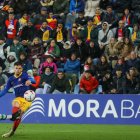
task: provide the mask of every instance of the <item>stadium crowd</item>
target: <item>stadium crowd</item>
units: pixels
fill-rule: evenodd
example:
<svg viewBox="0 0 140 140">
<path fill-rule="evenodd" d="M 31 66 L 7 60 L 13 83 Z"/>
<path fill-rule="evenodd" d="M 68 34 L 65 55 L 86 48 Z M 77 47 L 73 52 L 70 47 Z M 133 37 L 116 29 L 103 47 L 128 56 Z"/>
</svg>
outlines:
<svg viewBox="0 0 140 140">
<path fill-rule="evenodd" d="M 14 71 L 14 63 L 18 61 L 23 64 L 23 71 L 27 72 L 30 76 L 33 76 L 36 81 L 36 84 L 32 84 L 31 89 L 40 94 L 52 93 L 53 94 L 62 94 L 66 93 L 71 94 L 136 94 L 140 94 L 140 12 L 140 0 L 1 0 L 0 3 L 0 56 L 0 89 L 2 90 L 7 81 L 8 77 L 12 75 Z"/>
</svg>

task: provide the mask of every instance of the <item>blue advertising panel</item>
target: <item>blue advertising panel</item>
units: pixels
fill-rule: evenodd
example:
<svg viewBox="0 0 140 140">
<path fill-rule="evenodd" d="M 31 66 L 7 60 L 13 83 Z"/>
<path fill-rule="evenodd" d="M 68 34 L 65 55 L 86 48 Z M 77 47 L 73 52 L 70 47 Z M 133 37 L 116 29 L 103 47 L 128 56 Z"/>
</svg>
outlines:
<svg viewBox="0 0 140 140">
<path fill-rule="evenodd" d="M 140 95 L 51 95 L 45 94 L 47 95 L 38 95 L 32 104 L 31 108 L 23 115 L 22 120 L 23 123 L 47 123 L 54 124 L 52 123 L 65 124 L 136 124 L 140 125 Z M 0 113 L 9 114 L 11 114 L 11 110 L 12 108 L 11 104 L 13 99 L 14 99 L 14 95 L 7 94 L 7 95 L 1 98 L 0 99 Z"/>
</svg>

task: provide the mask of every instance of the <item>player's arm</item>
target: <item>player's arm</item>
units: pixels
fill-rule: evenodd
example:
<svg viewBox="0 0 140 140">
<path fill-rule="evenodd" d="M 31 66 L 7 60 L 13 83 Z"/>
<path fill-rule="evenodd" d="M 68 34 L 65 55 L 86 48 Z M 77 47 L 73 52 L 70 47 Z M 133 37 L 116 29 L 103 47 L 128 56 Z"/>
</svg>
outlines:
<svg viewBox="0 0 140 140">
<path fill-rule="evenodd" d="M 9 78 L 7 82 L 7 83 L 4 89 L 4 91 L 3 89 L 0 93 L 0 97 L 4 96 L 12 86 Z"/>
<path fill-rule="evenodd" d="M 36 82 L 34 78 L 35 77 L 29 76 L 31 75 L 26 74 L 26 80 L 25 84 L 26 86 L 30 86 L 32 84 L 36 84 Z"/>
</svg>

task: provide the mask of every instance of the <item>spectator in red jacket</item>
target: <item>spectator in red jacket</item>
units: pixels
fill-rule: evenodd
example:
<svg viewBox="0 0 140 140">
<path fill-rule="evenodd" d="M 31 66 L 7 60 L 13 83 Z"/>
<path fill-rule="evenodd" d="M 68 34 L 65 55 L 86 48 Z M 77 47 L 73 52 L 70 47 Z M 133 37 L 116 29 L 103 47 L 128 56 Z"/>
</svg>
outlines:
<svg viewBox="0 0 140 140">
<path fill-rule="evenodd" d="M 35 91 L 39 86 L 41 77 L 38 75 L 38 69 L 35 67 L 33 67 L 33 75 L 36 82 L 36 83 L 31 85 L 31 89 Z"/>
<path fill-rule="evenodd" d="M 97 92 L 97 90 L 99 83 L 96 78 L 91 75 L 91 71 L 90 70 L 86 70 L 83 76 L 80 81 L 80 93 L 91 94 L 93 94 Z"/>
</svg>

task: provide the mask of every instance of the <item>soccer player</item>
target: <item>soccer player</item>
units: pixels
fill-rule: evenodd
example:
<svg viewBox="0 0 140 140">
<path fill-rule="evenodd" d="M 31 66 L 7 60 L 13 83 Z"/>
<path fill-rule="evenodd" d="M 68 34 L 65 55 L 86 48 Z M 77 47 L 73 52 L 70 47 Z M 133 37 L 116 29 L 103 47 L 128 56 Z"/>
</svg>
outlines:
<svg viewBox="0 0 140 140">
<path fill-rule="evenodd" d="M 5 95 L 8 91 L 10 88 L 14 88 L 14 92 L 16 97 L 13 101 L 12 104 L 13 108 L 12 109 L 12 115 L 1 115 L 1 119 L 3 120 L 6 119 L 10 119 L 14 121 L 14 123 L 12 129 L 7 133 L 2 135 L 2 137 L 6 137 L 4 138 L 10 137 L 14 134 L 21 121 L 21 117 L 24 112 L 28 110 L 31 105 L 31 102 L 26 101 L 24 98 L 24 94 L 28 89 L 29 91 L 30 85 L 35 83 L 35 80 L 26 73 L 23 72 L 22 64 L 20 62 L 16 62 L 14 65 L 14 75 L 10 77 L 9 78 L 5 87 L 0 93 L 0 97 Z"/>
</svg>

